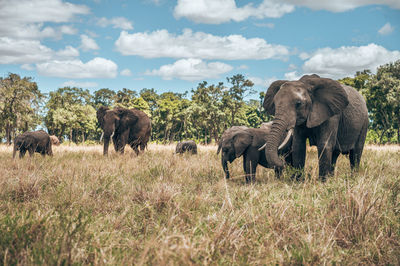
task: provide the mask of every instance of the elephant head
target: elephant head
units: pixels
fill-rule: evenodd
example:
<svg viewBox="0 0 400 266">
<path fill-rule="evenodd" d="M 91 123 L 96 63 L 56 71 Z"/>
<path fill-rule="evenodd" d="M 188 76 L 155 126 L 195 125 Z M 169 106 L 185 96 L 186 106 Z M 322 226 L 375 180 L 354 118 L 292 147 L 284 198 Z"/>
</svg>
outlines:
<svg viewBox="0 0 400 266">
<path fill-rule="evenodd" d="M 306 75 L 297 81 L 291 81 L 279 80 L 272 83 L 268 89 L 265 96 L 263 105 L 266 112 L 271 115 L 275 116 L 271 129 L 271 132 L 266 144 L 266 158 L 269 163 L 277 167 L 283 167 L 283 162 L 278 156 L 278 146 L 284 137 L 286 131 L 292 130 L 294 127 L 303 125 L 309 128 L 317 127 L 331 117 L 342 112 L 349 103 L 348 95 L 339 82 L 326 78 L 321 78 L 315 75 Z"/>
<path fill-rule="evenodd" d="M 226 138 L 230 135 L 234 134 L 235 132 L 239 132 L 244 130 L 248 128 L 249 127 L 243 126 L 232 126 L 232 127 L 224 131 L 224 133 L 222 134 L 218 143 L 217 153 L 218 155 L 221 150 L 223 141 Z"/>
<path fill-rule="evenodd" d="M 115 149 L 118 150 L 121 148 L 121 145 L 125 145 L 125 143 L 119 143 L 121 136 L 127 136 L 129 133 L 129 128 L 133 126 L 138 121 L 138 117 L 129 109 L 121 108 L 118 107 L 111 110 L 107 107 L 102 106 L 98 109 L 97 114 L 98 123 L 103 130 L 104 141 L 104 145 L 103 154 L 106 155 L 108 154 L 108 149 L 110 138 L 113 137 Z"/>
<path fill-rule="evenodd" d="M 241 156 L 247 148 L 252 142 L 252 135 L 245 130 L 233 130 L 230 134 L 226 134 L 222 140 L 220 146 L 221 146 L 220 150 L 222 151 L 221 160 L 222 166 L 225 173 L 227 180 L 230 176 L 227 164 L 227 162 L 231 163 L 237 158 Z"/>
</svg>

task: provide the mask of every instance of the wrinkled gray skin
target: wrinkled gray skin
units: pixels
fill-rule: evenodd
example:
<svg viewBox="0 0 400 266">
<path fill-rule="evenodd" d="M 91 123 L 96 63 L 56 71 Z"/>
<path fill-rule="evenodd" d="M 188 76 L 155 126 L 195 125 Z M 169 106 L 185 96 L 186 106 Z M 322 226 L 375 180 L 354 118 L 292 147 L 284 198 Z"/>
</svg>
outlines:
<svg viewBox="0 0 400 266">
<path fill-rule="evenodd" d="M 221 144 L 221 161 L 223 169 L 224 170 L 226 179 L 230 179 L 230 175 L 227 163 L 228 162 L 232 163 L 236 158 L 243 156 L 243 169 L 245 173 L 246 183 L 255 182 L 256 169 L 258 164 L 259 164 L 267 168 L 273 168 L 273 166 L 266 161 L 265 153 L 265 149 L 258 150 L 263 146 L 267 140 L 269 136 L 272 123 L 263 126 L 263 128 L 249 128 L 232 130 L 225 135 Z M 279 152 L 279 154 L 284 155 L 287 162 L 290 163 L 291 159 L 290 149 L 291 145 L 291 138 L 287 143 Z M 281 169 L 275 169 L 276 177 L 279 178 L 281 173 Z"/>
<path fill-rule="evenodd" d="M 13 156 L 14 159 L 18 150 L 19 152 L 19 158 L 23 158 L 27 150 L 32 158 L 35 152 L 39 153 L 43 156 L 47 155 L 51 156 L 53 155 L 52 148 L 52 144 L 49 134 L 42 130 L 31 132 L 26 132 L 18 136 L 14 139 Z"/>
<path fill-rule="evenodd" d="M 222 147 L 222 143 L 225 138 L 236 132 L 238 132 L 249 128 L 245 126 L 232 126 L 232 127 L 225 130 L 221 136 L 218 143 L 217 153 L 218 155 Z"/>
<path fill-rule="evenodd" d="M 181 154 L 187 152 L 193 154 L 197 154 L 197 146 L 195 142 L 196 141 L 190 140 L 188 141 L 184 141 L 177 143 L 175 151 L 176 154 Z"/>
<path fill-rule="evenodd" d="M 101 106 L 97 112 L 97 118 L 100 126 L 103 130 L 104 138 L 104 143 L 103 154 L 107 157 L 110 138 L 112 137 L 115 151 L 119 152 L 123 155 L 126 144 L 130 145 L 137 155 L 139 154 L 139 146 L 141 151 L 145 149 L 149 140 L 151 132 L 151 122 L 148 116 L 143 112 L 134 108 L 129 109 L 118 107 L 110 110 L 108 107 Z"/>
<path fill-rule="evenodd" d="M 266 158 L 269 163 L 277 167 L 283 167 L 283 162 L 278 156 L 277 149 L 279 141 L 286 130 L 294 129 L 292 148 L 292 166 L 300 170 L 304 169 L 306 154 L 306 140 L 309 139 L 310 145 L 317 145 L 319 162 L 319 177 L 324 182 L 327 176 L 333 174 L 337 158 L 340 153 L 349 155 L 351 169 L 358 168 L 362 154 L 368 126 L 368 116 L 367 109 L 364 99 L 355 89 L 328 78 L 321 78 L 317 75 L 306 75 L 297 81 L 291 81 L 279 80 L 272 83 L 265 95 L 263 106 L 267 113 L 275 116 L 271 130 L 270 137 L 267 141 L 266 150 Z"/>
</svg>

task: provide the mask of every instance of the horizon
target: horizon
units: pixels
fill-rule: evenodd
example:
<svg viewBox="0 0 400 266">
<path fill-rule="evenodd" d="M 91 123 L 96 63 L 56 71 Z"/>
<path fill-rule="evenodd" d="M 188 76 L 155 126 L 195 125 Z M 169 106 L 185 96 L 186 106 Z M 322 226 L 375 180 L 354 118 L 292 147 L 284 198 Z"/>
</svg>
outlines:
<svg viewBox="0 0 400 266">
<path fill-rule="evenodd" d="M 354 76 L 355 72 L 369 69 L 374 74 L 377 67 L 400 59 L 400 4 L 389 1 L 321 1 L 317 2 L 287 0 L 277 3 L 271 0 L 241 2 L 230 0 L 168 1 L 164 0 L 118 1 L 98 0 L 84 1 L 40 0 L 15 2 L 10 0 L 3 0 L 0 9 L 0 18 L 3 23 L 0 27 L 0 72 L 3 77 L 10 73 L 31 77 L 44 94 L 67 86 L 88 89 L 91 93 L 102 88 L 107 88 L 116 91 L 126 88 L 138 91 L 153 88 L 160 94 L 164 92 L 188 93 L 204 80 L 211 84 L 226 83 L 226 78 L 240 73 L 253 82 L 257 93 L 264 92 L 271 82 L 278 79 L 294 80 L 305 74 L 315 73 L 321 76 L 336 79 Z"/>
</svg>

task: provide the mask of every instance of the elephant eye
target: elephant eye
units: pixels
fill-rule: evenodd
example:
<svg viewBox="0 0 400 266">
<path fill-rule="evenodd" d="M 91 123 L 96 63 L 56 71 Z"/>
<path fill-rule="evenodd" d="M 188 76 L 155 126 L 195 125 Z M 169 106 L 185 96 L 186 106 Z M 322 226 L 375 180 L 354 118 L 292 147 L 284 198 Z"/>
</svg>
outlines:
<svg viewBox="0 0 400 266">
<path fill-rule="evenodd" d="M 303 103 L 299 100 L 297 100 L 296 103 L 296 108 L 300 107 L 302 104 Z"/>
</svg>

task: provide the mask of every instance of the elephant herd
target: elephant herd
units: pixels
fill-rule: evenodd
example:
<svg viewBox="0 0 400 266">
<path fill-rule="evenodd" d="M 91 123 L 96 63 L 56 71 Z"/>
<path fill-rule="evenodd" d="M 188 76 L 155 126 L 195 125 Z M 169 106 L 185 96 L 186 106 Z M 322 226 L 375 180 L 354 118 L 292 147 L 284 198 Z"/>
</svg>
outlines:
<svg viewBox="0 0 400 266">
<path fill-rule="evenodd" d="M 232 162 L 239 157 L 243 156 L 243 168 L 247 182 L 254 182 L 257 165 L 275 169 L 275 175 L 279 178 L 285 166 L 288 165 L 300 171 L 295 171 L 295 178 L 300 178 L 303 172 L 306 156 L 306 139 L 311 146 L 317 146 L 319 162 L 319 176 L 321 181 L 325 181 L 326 177 L 333 174 L 337 158 L 341 154 L 348 154 L 351 168 L 358 168 L 361 158 L 366 137 L 369 120 L 365 100 L 355 89 L 328 78 L 322 78 L 315 74 L 304 76 L 296 81 L 279 80 L 272 83 L 266 92 L 263 104 L 266 113 L 275 116 L 273 120 L 267 123 L 263 123 L 260 128 L 250 128 L 243 126 L 234 126 L 226 130 L 219 139 L 217 154 L 221 153 L 221 162 L 226 178 L 230 177 L 228 162 Z M 136 109 L 100 107 L 97 112 L 98 122 L 103 131 L 104 143 L 103 154 L 107 155 L 111 138 L 116 152 L 123 153 L 126 143 L 130 145 L 137 155 L 146 148 L 151 134 L 151 121 L 145 113 Z M 36 152 L 52 155 L 51 145 L 59 143 L 57 139 L 42 131 L 24 133 L 15 138 L 14 144 L 13 157 L 18 149 L 22 158 L 27 150 L 31 156 Z M 197 147 L 195 141 L 185 141 L 177 144 L 175 153 L 182 153 L 189 152 L 197 155 Z"/>
</svg>

